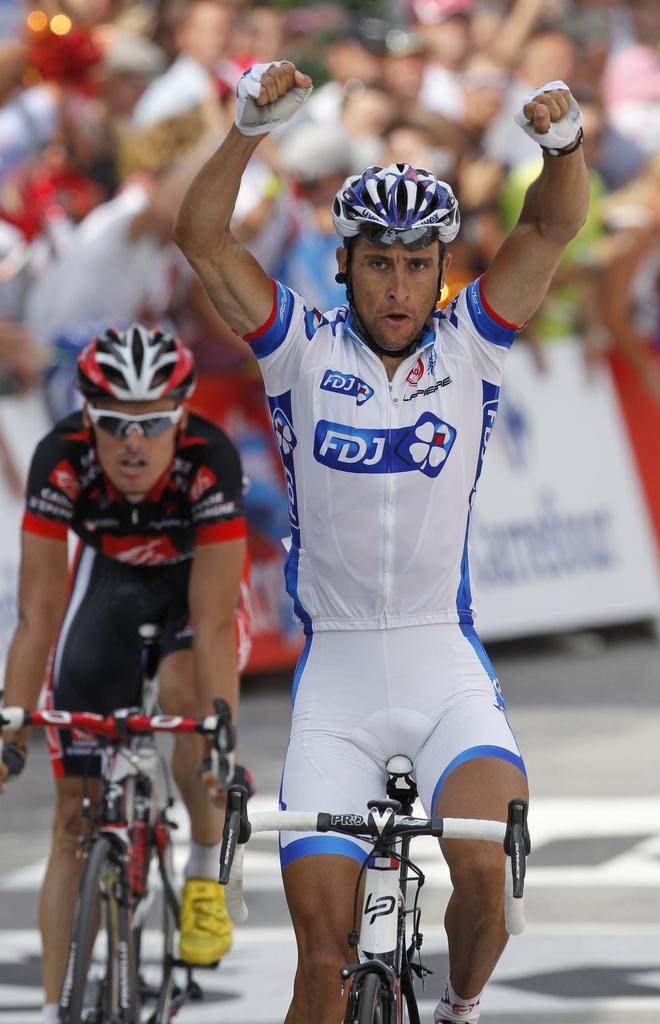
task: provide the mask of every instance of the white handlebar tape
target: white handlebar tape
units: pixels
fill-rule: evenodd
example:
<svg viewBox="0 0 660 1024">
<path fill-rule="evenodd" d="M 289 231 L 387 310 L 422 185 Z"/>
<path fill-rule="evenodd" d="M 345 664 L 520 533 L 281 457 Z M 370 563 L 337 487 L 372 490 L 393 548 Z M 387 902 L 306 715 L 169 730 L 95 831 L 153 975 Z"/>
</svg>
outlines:
<svg viewBox="0 0 660 1024">
<path fill-rule="evenodd" d="M 235 923 L 244 923 L 248 917 L 248 910 L 244 900 L 243 889 L 243 866 L 245 845 L 239 845 L 236 849 L 228 883 L 226 887 L 226 905 L 231 920 Z"/>
<path fill-rule="evenodd" d="M 533 100 L 542 98 L 542 94 L 556 90 L 564 90 L 570 93 L 568 86 L 562 81 L 554 81 L 534 89 L 524 97 L 514 117 L 515 121 L 526 133 L 531 138 L 542 147 L 551 151 L 563 149 L 568 146 L 575 140 L 582 125 L 582 119 L 580 109 L 575 99 L 571 96 L 568 112 L 557 121 L 551 123 L 547 133 L 539 133 L 534 130 L 532 122 L 527 119 L 524 114 L 524 107 Z"/>
<path fill-rule="evenodd" d="M 249 817 L 251 833 L 277 831 L 316 832 L 319 813 L 306 811 L 288 811 L 257 812 Z"/>
<path fill-rule="evenodd" d="M 507 825 L 503 822 L 478 819 L 450 818 L 443 818 L 443 838 L 452 839 L 473 839 L 503 843 Z"/>
<path fill-rule="evenodd" d="M 278 61 L 269 63 L 257 63 L 245 72 L 238 83 L 236 93 L 237 97 L 235 119 L 236 125 L 242 134 L 250 136 L 267 133 L 290 120 L 301 106 L 306 101 L 312 90 L 312 85 L 306 88 L 294 86 L 275 101 L 261 106 L 257 105 L 256 100 L 260 93 L 262 76 L 272 67 L 279 67 L 288 62 Z"/>
<path fill-rule="evenodd" d="M 505 926 L 508 933 L 513 936 L 522 934 L 525 928 L 524 906 L 524 902 L 523 898 L 513 898 L 513 882 L 510 863 L 508 858 L 505 864 L 505 897 L 504 906 Z"/>
<path fill-rule="evenodd" d="M 0 716 L 3 720 L 2 728 L 17 731 L 23 727 L 25 720 L 25 712 L 23 708 L 17 707 L 8 707 L 6 708 L 0 708 Z"/>
</svg>

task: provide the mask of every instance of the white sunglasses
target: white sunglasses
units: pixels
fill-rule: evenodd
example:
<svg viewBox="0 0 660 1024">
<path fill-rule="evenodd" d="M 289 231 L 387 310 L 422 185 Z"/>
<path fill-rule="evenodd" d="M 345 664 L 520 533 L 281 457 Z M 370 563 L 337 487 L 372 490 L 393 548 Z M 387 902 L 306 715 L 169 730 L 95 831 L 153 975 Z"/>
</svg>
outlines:
<svg viewBox="0 0 660 1024">
<path fill-rule="evenodd" d="M 173 410 L 159 411 L 138 415 L 125 414 L 120 412 L 97 408 L 88 404 L 87 411 L 93 424 L 105 432 L 117 438 L 126 437 L 131 430 L 135 430 L 146 438 L 154 437 L 164 432 L 172 426 L 178 424 L 183 414 L 183 406 L 178 406 Z"/>
</svg>

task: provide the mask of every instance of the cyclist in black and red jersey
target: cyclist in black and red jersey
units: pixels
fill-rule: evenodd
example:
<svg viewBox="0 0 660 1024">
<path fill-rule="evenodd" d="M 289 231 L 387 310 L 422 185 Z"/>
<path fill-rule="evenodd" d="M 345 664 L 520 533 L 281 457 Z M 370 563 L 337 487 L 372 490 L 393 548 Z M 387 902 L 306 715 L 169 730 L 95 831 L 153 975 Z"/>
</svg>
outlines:
<svg viewBox="0 0 660 1024">
<path fill-rule="evenodd" d="M 161 624 L 160 703 L 167 713 L 195 716 L 212 712 L 212 697 L 225 697 L 235 713 L 238 696 L 238 672 L 247 659 L 250 644 L 241 464 L 237 450 L 222 430 L 188 411 L 184 403 L 195 387 L 193 354 L 172 336 L 134 324 L 121 333 L 110 329 L 90 343 L 78 359 L 78 385 L 85 399 L 83 410 L 58 423 L 36 448 L 29 475 L 22 538 L 18 624 L 9 652 L 5 685 L 5 703 L 35 708 L 44 679 L 47 707 L 103 713 L 138 703 L 141 678 L 139 626 L 146 621 Z M 81 816 L 83 785 L 99 773 L 100 761 L 88 736 L 52 730 L 48 738 L 56 789 L 53 842 L 40 902 L 46 1023 L 55 1021 L 68 948 L 61 929 L 71 921 L 81 866 L 78 837 L 84 830 Z M 187 962 L 204 966 L 216 962 L 231 946 L 231 926 L 224 907 L 224 890 L 216 883 L 222 813 L 219 793 L 211 803 L 197 769 L 204 752 L 197 737 L 180 737 L 173 748 L 173 772 L 190 817 L 192 839 L 182 902 L 180 954 Z M 25 759 L 25 734 L 8 735 L 0 771 L 0 780 L 19 772 Z M 69 572 L 67 538 L 71 529 L 78 537 L 77 551 Z"/>
</svg>

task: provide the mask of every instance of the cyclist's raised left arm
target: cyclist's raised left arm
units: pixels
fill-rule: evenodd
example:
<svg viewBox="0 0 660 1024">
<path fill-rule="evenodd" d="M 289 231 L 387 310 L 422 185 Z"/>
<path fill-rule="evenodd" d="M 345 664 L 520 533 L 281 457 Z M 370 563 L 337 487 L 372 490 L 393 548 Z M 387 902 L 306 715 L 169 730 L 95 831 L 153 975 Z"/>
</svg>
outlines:
<svg viewBox="0 0 660 1024">
<path fill-rule="evenodd" d="M 543 170 L 527 191 L 522 212 L 517 224 L 498 250 L 482 282 L 485 299 L 497 316 L 510 323 L 520 325 L 528 320 L 541 303 L 566 246 L 580 229 L 586 217 L 588 205 L 588 177 L 582 149 L 580 145 L 568 155 L 550 155 L 545 151 Z M 566 123 L 572 97 L 566 89 L 552 89 L 538 93 L 523 109 L 528 123 L 540 139 L 560 122 Z M 573 133 L 565 148 L 570 148 L 578 128 Z"/>
</svg>

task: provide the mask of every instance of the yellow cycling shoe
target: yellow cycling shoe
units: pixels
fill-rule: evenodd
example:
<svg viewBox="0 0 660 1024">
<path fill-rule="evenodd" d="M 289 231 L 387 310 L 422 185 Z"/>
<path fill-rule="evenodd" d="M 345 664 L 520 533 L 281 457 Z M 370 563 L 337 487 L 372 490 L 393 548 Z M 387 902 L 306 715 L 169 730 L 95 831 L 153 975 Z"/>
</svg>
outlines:
<svg viewBox="0 0 660 1024">
<path fill-rule="evenodd" d="M 199 966 L 213 966 L 230 950 L 232 943 L 232 924 L 226 909 L 224 887 L 214 880 L 190 878 L 185 881 L 182 897 L 180 915 L 180 959 L 189 964 Z"/>
</svg>

